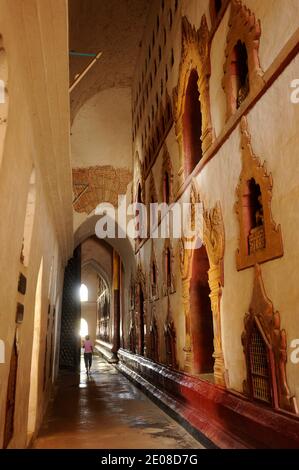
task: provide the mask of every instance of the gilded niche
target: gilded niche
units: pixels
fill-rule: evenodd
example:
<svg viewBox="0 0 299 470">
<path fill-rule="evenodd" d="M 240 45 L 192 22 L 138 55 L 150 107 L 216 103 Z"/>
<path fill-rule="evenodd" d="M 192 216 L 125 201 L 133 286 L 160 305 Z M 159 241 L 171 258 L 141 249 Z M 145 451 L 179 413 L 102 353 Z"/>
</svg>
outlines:
<svg viewBox="0 0 299 470">
<path fill-rule="evenodd" d="M 248 313 L 246 313 L 244 321 L 244 331 L 242 335 L 242 343 L 246 362 L 247 372 L 247 379 L 244 383 L 244 391 L 252 400 L 256 400 L 269 405 L 277 409 L 283 409 L 298 414 L 298 409 L 295 397 L 290 392 L 287 382 L 286 373 L 287 351 L 287 342 L 285 330 L 280 330 L 280 316 L 279 312 L 275 311 L 272 304 L 265 291 L 260 266 L 256 264 L 255 269 L 254 287 Z"/>
<path fill-rule="evenodd" d="M 280 226 L 275 224 L 271 211 L 271 206 L 273 182 L 272 177 L 267 171 L 265 163 L 263 165 L 260 160 L 253 152 L 251 144 L 251 137 L 248 130 L 247 118 L 243 117 L 240 124 L 241 132 L 242 168 L 236 193 L 237 195 L 237 201 L 235 207 L 239 222 L 240 230 L 240 234 L 239 247 L 236 255 L 237 269 L 241 270 L 254 265 L 260 263 L 283 256 L 283 246 Z"/>
<path fill-rule="evenodd" d="M 182 52 L 179 70 L 179 80 L 177 85 L 173 92 L 175 129 L 176 135 L 180 150 L 180 162 L 181 168 L 179 172 L 181 179 L 180 184 L 183 184 L 184 162 L 184 147 L 186 147 L 186 142 L 184 142 L 184 117 L 190 81 L 194 75 L 198 78 L 196 85 L 198 89 L 198 98 L 200 102 L 200 120 L 198 132 L 200 132 L 201 148 L 203 154 L 212 143 L 213 139 L 213 131 L 211 119 L 209 89 L 209 78 L 211 73 L 209 31 L 205 15 L 202 18 L 200 29 L 198 31 L 191 25 L 186 17 L 182 17 Z"/>
<path fill-rule="evenodd" d="M 261 33 L 261 28 L 260 21 L 256 19 L 254 14 L 239 0 L 231 0 L 231 9 L 229 23 L 229 29 L 225 53 L 224 75 L 222 84 L 226 95 L 227 106 L 226 119 L 228 120 L 242 104 L 246 98 L 264 84 L 263 77 L 263 72 L 260 65 L 258 52 Z"/>
</svg>

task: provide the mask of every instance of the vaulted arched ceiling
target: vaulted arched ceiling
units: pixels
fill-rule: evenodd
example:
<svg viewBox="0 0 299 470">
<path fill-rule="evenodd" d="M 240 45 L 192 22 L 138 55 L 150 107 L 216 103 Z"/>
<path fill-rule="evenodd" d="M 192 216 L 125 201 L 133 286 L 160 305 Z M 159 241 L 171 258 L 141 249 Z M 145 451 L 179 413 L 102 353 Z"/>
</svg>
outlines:
<svg viewBox="0 0 299 470">
<path fill-rule="evenodd" d="M 100 91 L 112 87 L 118 88 L 131 86 L 134 71 L 139 52 L 140 45 L 151 1 L 147 0 L 69 0 L 69 47 L 71 51 L 87 53 L 95 53 L 102 52 L 101 58 L 82 80 L 71 94 L 71 104 L 72 120 L 78 110 L 84 102 Z M 75 76 L 84 70 L 92 58 L 86 57 L 70 56 L 70 82 L 73 83 Z"/>
</svg>

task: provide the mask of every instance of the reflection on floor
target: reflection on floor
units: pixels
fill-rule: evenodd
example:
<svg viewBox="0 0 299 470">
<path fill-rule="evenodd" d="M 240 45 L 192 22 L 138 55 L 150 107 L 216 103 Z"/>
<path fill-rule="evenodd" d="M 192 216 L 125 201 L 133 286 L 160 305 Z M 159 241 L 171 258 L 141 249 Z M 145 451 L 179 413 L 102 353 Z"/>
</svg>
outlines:
<svg viewBox="0 0 299 470">
<path fill-rule="evenodd" d="M 91 375 L 87 377 L 83 363 L 80 378 L 73 374 L 64 372 L 59 381 L 58 390 L 55 400 L 51 403 L 38 437 L 34 443 L 33 448 L 86 448 L 109 449 L 117 448 L 128 449 L 136 449 L 140 448 L 151 449 L 174 449 L 203 448 L 203 446 L 191 436 L 178 424 L 153 403 L 139 390 L 121 374 L 99 357 L 94 357 Z"/>
</svg>

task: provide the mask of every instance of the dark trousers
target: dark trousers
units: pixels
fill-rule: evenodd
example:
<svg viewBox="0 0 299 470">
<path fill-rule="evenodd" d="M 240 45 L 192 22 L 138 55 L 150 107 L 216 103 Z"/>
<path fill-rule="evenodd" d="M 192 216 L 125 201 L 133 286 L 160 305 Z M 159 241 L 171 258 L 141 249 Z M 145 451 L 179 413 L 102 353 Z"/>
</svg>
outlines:
<svg viewBox="0 0 299 470">
<path fill-rule="evenodd" d="M 84 358 L 85 366 L 87 370 L 91 368 L 92 362 L 92 353 L 84 353 Z"/>
</svg>

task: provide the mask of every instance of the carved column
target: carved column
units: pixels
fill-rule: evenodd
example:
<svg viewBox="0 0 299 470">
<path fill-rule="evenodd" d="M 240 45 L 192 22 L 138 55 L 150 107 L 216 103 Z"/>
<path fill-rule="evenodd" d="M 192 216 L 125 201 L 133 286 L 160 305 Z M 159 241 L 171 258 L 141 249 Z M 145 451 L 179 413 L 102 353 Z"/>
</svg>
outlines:
<svg viewBox="0 0 299 470">
<path fill-rule="evenodd" d="M 176 123 L 176 137 L 179 147 L 179 168 L 178 173 L 177 184 L 175 189 L 175 193 L 177 193 L 183 184 L 184 182 L 184 160 L 183 139 L 183 131 L 182 120 L 181 120 Z"/>
<path fill-rule="evenodd" d="M 210 268 L 208 275 L 209 275 L 209 284 L 211 292 L 210 295 L 211 303 L 211 307 L 213 315 L 214 343 L 214 351 L 213 356 L 215 360 L 214 367 L 214 371 L 215 383 L 222 385 L 225 385 L 224 373 L 225 371 L 224 361 L 222 348 L 220 314 L 220 303 L 222 292 L 221 285 L 219 282 L 221 276 L 220 271 L 220 265 Z"/>
<path fill-rule="evenodd" d="M 191 271 L 192 249 L 186 249 L 184 239 L 182 239 L 180 245 L 180 266 L 182 281 L 182 290 L 183 302 L 185 321 L 185 344 L 184 348 L 185 356 L 185 363 L 184 367 L 185 371 L 191 373 L 193 366 L 193 357 L 192 350 L 191 331 L 190 308 L 190 291 Z"/>
<path fill-rule="evenodd" d="M 221 210 L 220 203 L 219 203 L 210 211 L 204 211 L 204 220 L 205 224 L 204 229 L 204 243 L 206 247 L 209 259 L 210 267 L 208 275 L 209 275 L 209 284 L 211 292 L 210 295 L 213 318 L 214 338 L 214 352 L 213 356 L 215 360 L 214 367 L 214 371 L 215 383 L 221 385 L 225 386 L 225 369 L 223 352 L 222 347 L 221 328 L 220 303 L 222 294 L 223 278 L 224 237 L 224 227 Z"/>
</svg>

